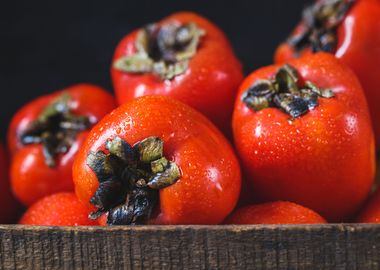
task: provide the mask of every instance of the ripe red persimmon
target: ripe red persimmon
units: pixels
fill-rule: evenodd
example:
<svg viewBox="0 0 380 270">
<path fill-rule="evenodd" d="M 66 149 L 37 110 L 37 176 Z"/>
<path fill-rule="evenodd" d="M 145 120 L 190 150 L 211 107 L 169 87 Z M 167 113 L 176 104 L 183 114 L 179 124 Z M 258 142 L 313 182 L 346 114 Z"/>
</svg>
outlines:
<svg viewBox="0 0 380 270">
<path fill-rule="evenodd" d="M 74 193 L 59 193 L 50 195 L 39 200 L 30 207 L 24 214 L 18 224 L 29 225 L 63 226 L 74 226 L 97 225 L 97 222 L 88 218 L 89 213 L 94 209 L 87 204 L 81 203 L 77 198 Z"/>
<path fill-rule="evenodd" d="M 357 222 L 362 223 L 380 223 L 380 190 L 379 190 L 373 194 L 370 199 L 359 213 L 358 217 L 356 219 Z"/>
<path fill-rule="evenodd" d="M 233 108 L 233 101 L 240 83 L 243 77 L 241 65 L 236 57 L 228 40 L 222 31 L 208 20 L 196 14 L 188 12 L 178 12 L 154 24 L 150 24 L 129 34 L 121 40 L 115 51 L 111 73 L 118 102 L 122 104 L 137 97 L 148 95 L 163 95 L 172 97 L 181 101 L 198 110 L 205 115 L 227 134 L 230 134 L 230 125 Z"/>
<path fill-rule="evenodd" d="M 380 73 L 380 1 L 376 0 L 349 0 L 331 1 L 323 0 L 318 2 L 304 13 L 304 20 L 299 24 L 286 42 L 280 45 L 275 54 L 275 62 L 279 64 L 285 63 L 292 58 L 312 53 L 316 51 L 323 51 L 331 53 L 340 59 L 352 69 L 358 77 L 364 89 L 369 105 L 370 112 L 372 117 L 377 146 L 378 149 L 380 145 L 380 106 L 377 105 L 380 103 L 380 80 L 377 78 Z M 336 5 L 328 11 L 329 5 Z"/>
<path fill-rule="evenodd" d="M 8 146 L 12 155 L 11 170 L 11 186 L 16 196 L 24 205 L 28 206 L 41 198 L 54 193 L 66 191 L 73 191 L 72 172 L 72 166 L 75 155 L 86 137 L 90 128 L 108 113 L 116 107 L 113 97 L 102 88 L 87 84 L 79 84 L 54 93 L 40 97 L 29 103 L 16 113 L 11 122 L 8 134 Z"/>
<path fill-rule="evenodd" d="M 262 204 L 256 205 L 247 206 L 236 211 L 232 213 L 230 217 L 228 217 L 224 224 L 322 224 L 327 223 L 325 219 L 318 214 L 312 210 L 291 202 L 278 201 L 276 202 L 270 202 Z"/>
<path fill-rule="evenodd" d="M 108 214 L 108 224 L 114 225 L 129 224 L 219 224 L 234 209 L 239 195 L 241 181 L 239 164 L 232 148 L 220 131 L 205 117 L 185 104 L 167 97 L 147 96 L 136 99 L 121 106 L 108 115 L 93 128 L 85 144 L 80 150 L 74 163 L 73 172 L 76 194 L 84 202 L 90 202 L 97 207 L 97 211 L 91 215 L 95 219 L 106 213 Z"/>
<path fill-rule="evenodd" d="M 275 65 L 259 69 L 248 76 L 242 84 L 236 100 L 233 122 L 233 127 L 235 143 L 252 188 L 252 197 L 265 201 L 274 201 L 279 200 L 292 201 L 312 209 L 331 221 L 341 221 L 350 218 L 359 208 L 367 197 L 373 183 L 375 168 L 375 154 L 373 133 L 367 106 L 360 83 L 350 69 L 330 54 L 320 53 L 293 60 L 284 66 Z"/>
<path fill-rule="evenodd" d="M 0 188 L 1 192 L 0 201 L 0 224 L 6 224 L 11 223 L 15 221 L 20 209 L 20 205 L 15 199 L 11 191 L 8 175 L 8 160 L 4 149 L 2 144 L 0 144 Z"/>
</svg>

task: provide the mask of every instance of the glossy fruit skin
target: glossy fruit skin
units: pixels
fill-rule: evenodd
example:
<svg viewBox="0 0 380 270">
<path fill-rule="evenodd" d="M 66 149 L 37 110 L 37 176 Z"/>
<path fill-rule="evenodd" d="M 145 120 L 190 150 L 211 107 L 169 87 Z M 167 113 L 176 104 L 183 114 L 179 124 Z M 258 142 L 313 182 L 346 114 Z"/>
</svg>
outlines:
<svg viewBox="0 0 380 270">
<path fill-rule="evenodd" d="M 108 140 L 118 136 L 132 145 L 150 136 L 157 136 L 164 141 L 164 154 L 167 159 L 175 162 L 181 170 L 181 178 L 174 184 L 160 191 L 160 200 L 156 215 L 148 222 L 152 224 L 219 224 L 233 210 L 238 199 L 241 184 L 239 164 L 232 148 L 228 142 L 212 123 L 202 115 L 188 106 L 171 98 L 160 96 L 145 96 L 124 104 L 107 116 L 94 127 L 75 160 L 73 169 L 75 189 L 78 198 L 84 202 L 89 202 L 99 185 L 96 176 L 86 163 L 86 158 L 90 151 L 104 150 L 104 143 Z"/>
<path fill-rule="evenodd" d="M 236 101 L 233 119 L 233 127 L 235 144 L 240 155 L 247 178 L 251 182 L 253 189 L 252 197 L 264 201 L 273 201 L 280 200 L 291 201 L 312 209 L 331 221 L 341 221 L 351 217 L 366 199 L 373 183 L 375 168 L 375 154 L 373 133 L 367 106 L 360 83 L 350 69 L 330 54 L 320 53 L 293 60 L 288 63 L 298 70 L 303 80 L 309 80 L 316 83 L 319 87 L 332 89 L 336 96 L 329 99 L 319 98 L 319 106 L 302 116 L 291 121 L 288 115 L 276 108 L 269 108 L 256 112 L 248 108 L 241 100 L 241 94 L 257 80 L 269 78 L 281 67 L 275 65 L 259 69 L 248 76 L 242 84 Z"/>
<path fill-rule="evenodd" d="M 9 224 L 15 221 L 19 213 L 20 208 L 19 204 L 14 197 L 11 191 L 8 175 L 8 161 L 5 150 L 2 144 L 0 144 L 0 188 L 1 192 L 0 201 L 0 224 Z"/>
<path fill-rule="evenodd" d="M 223 32 L 216 26 L 206 19 L 196 14 L 188 12 L 178 12 L 162 20 L 159 24 L 163 24 L 174 21 L 181 23 L 195 22 L 198 26 L 206 31 L 206 35 L 202 37 L 196 54 L 190 61 L 188 70 L 183 74 L 177 76 L 173 79 L 164 81 L 152 74 L 145 74 L 139 75 L 122 72 L 112 68 L 111 73 L 116 95 L 119 105 L 138 97 L 148 95 L 165 95 L 179 100 L 189 105 L 204 114 L 226 134 L 230 133 L 230 125 L 233 108 L 233 102 L 239 85 L 243 77 L 242 68 L 240 63 L 236 57 L 230 44 Z M 137 32 L 136 30 L 122 39 L 116 49 L 113 60 L 114 61 L 124 56 L 132 54 L 136 52 L 135 41 Z"/>
<path fill-rule="evenodd" d="M 358 0 L 351 9 L 342 23 L 338 28 L 337 32 L 338 44 L 334 55 L 340 59 L 352 69 L 358 77 L 362 85 L 366 95 L 373 123 L 378 150 L 380 146 L 380 106 L 377 105 L 380 103 L 380 81 L 377 76 L 380 72 L 380 1 L 376 0 Z M 288 44 L 284 43 L 280 45 L 275 54 L 275 62 L 279 64 L 286 62 L 295 57 L 293 49 Z M 306 50 L 300 55 L 311 54 L 310 50 Z M 295 34 L 302 27 L 302 23 L 294 31 Z"/>
<path fill-rule="evenodd" d="M 361 223 L 380 223 L 380 190 L 377 190 L 371 197 L 366 204 L 361 210 L 358 215 L 358 216 L 355 221 Z"/>
<path fill-rule="evenodd" d="M 72 167 L 75 155 L 88 134 L 88 130 L 79 133 L 75 142 L 66 154 L 57 157 L 57 165 L 53 168 L 49 168 L 45 163 L 43 153 L 42 145 L 38 144 L 24 145 L 19 140 L 20 136 L 38 116 L 44 108 L 64 92 L 69 92 L 72 101 L 70 105 L 74 114 L 88 116 L 93 124 L 97 122 L 116 107 L 114 99 L 110 94 L 100 87 L 88 84 L 78 84 L 52 94 L 40 97 L 29 103 L 16 113 L 11 122 L 8 134 L 8 147 L 12 155 L 11 170 L 11 184 L 13 191 L 16 196 L 24 205 L 29 206 L 41 198 L 54 193 L 74 190 L 72 179 Z"/>
<path fill-rule="evenodd" d="M 294 203 L 282 201 L 278 201 L 276 202 L 270 202 L 262 204 L 247 206 L 238 210 L 234 211 L 230 216 L 225 222 L 225 224 L 241 224 L 239 225 L 248 224 L 323 224 L 328 222 L 318 214 L 312 210 L 304 207 L 300 205 Z"/>
<path fill-rule="evenodd" d="M 64 192 L 66 193 L 59 193 L 47 196 L 39 200 L 30 207 L 24 214 L 18 224 L 27 225 L 61 226 L 75 226 L 98 225 L 96 221 L 88 219 L 89 213 L 94 210 L 87 204 L 81 203 L 77 198 L 74 193 Z"/>
</svg>

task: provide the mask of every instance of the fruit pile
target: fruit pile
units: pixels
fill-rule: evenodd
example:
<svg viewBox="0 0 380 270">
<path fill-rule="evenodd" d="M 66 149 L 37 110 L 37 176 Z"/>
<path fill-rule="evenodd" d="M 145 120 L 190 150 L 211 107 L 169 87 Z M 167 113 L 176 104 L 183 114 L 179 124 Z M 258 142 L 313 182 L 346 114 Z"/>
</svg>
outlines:
<svg viewBox="0 0 380 270">
<path fill-rule="evenodd" d="M 0 222 L 40 225 L 69 226 L 88 225 L 191 224 L 303 224 L 337 222 L 380 222 L 380 192 L 375 192 L 376 144 L 380 146 L 380 78 L 380 0 L 319 0 L 303 12 L 303 19 L 284 44 L 280 45 L 275 54 L 275 64 L 255 70 L 244 79 L 241 65 L 224 33 L 210 21 L 194 13 L 180 12 L 128 34 L 117 46 L 112 62 L 111 73 L 116 98 L 100 87 L 87 84 L 75 85 L 31 101 L 14 115 L 8 130 L 8 155 L 0 147 Z"/>
</svg>

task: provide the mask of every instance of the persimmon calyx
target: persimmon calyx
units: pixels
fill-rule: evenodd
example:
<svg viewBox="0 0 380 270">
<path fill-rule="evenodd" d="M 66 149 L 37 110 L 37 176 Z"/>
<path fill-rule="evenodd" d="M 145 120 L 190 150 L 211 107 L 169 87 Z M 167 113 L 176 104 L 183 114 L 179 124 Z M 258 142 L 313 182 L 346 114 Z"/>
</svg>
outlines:
<svg viewBox="0 0 380 270">
<path fill-rule="evenodd" d="M 318 106 L 318 98 L 330 98 L 334 97 L 333 90 L 329 89 L 320 88 L 310 81 L 305 81 L 301 86 L 300 76 L 297 70 L 290 65 L 286 64 L 278 70 L 276 74 L 272 78 L 265 80 L 258 80 L 249 88 L 244 92 L 241 98 L 243 103 L 244 103 L 250 108 L 256 111 L 271 107 L 279 108 L 293 118 L 299 117 Z"/>
<path fill-rule="evenodd" d="M 313 52 L 323 51 L 332 53 L 336 50 L 337 42 L 337 28 L 341 23 L 355 2 L 357 0 L 321 0 L 304 9 L 302 23 L 303 21 L 302 29 L 299 33 L 289 38 L 287 42 L 294 48 L 297 53 L 310 46 Z"/>
<path fill-rule="evenodd" d="M 185 73 L 188 68 L 189 61 L 196 53 L 202 36 L 205 36 L 205 31 L 192 22 L 183 25 L 173 22 L 159 26 L 156 24 L 151 24 L 138 31 L 135 43 L 137 53 L 117 59 L 113 65 L 115 69 L 125 72 L 132 73 L 152 73 L 164 80 L 168 80 L 172 79 L 176 76 Z"/>
<path fill-rule="evenodd" d="M 75 115 L 72 112 L 69 104 L 71 99 L 70 95 L 66 92 L 57 98 L 43 110 L 39 116 L 20 137 L 21 143 L 25 145 L 34 144 L 42 144 L 45 161 L 46 165 L 50 167 L 55 167 L 56 163 L 55 159 L 59 154 L 63 154 L 67 152 L 75 141 L 79 133 L 87 129 L 92 125 L 88 117 Z"/>
<path fill-rule="evenodd" d="M 100 184 L 90 202 L 97 208 L 96 212 L 90 214 L 90 219 L 96 219 L 104 213 L 108 213 L 107 223 L 110 225 L 128 225 L 145 224 L 149 218 L 158 200 L 159 190 L 172 185 L 179 179 L 181 175 L 180 170 L 176 163 L 168 160 L 164 157 L 163 150 L 163 141 L 157 137 L 149 137 L 141 141 L 135 145 L 133 147 L 119 137 L 113 139 L 106 142 L 105 147 L 108 153 L 101 150 L 89 153 L 87 159 L 87 164 L 95 173 Z"/>
</svg>

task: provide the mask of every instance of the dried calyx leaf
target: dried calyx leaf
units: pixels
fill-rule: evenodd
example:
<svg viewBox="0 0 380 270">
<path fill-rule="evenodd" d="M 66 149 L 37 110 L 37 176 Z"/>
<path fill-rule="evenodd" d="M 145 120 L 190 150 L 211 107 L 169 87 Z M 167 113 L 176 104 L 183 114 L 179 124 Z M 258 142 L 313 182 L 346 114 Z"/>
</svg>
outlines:
<svg viewBox="0 0 380 270">
<path fill-rule="evenodd" d="M 32 144 L 42 144 L 43 148 L 43 152 L 45 159 L 45 163 L 50 167 L 54 167 L 56 164 L 55 159 L 57 155 L 66 153 L 75 141 L 78 133 L 87 129 L 91 126 L 91 124 L 88 117 L 75 115 L 72 113 L 69 105 L 71 97 L 68 93 L 64 93 L 53 101 L 50 105 L 46 107 L 40 115 L 20 137 L 21 143 L 25 145 Z"/>
<path fill-rule="evenodd" d="M 178 75 L 182 74 L 187 70 L 189 60 L 196 54 L 200 41 L 201 37 L 205 35 L 205 31 L 201 29 L 194 23 L 190 23 L 182 25 L 175 23 L 168 23 L 161 26 L 154 24 L 149 25 L 138 32 L 135 43 L 137 51 L 135 54 L 123 57 L 117 60 L 114 64 L 114 68 L 123 72 L 136 73 L 154 73 L 162 79 L 171 79 Z"/>
<path fill-rule="evenodd" d="M 270 80 L 258 80 L 247 90 L 242 94 L 242 101 L 249 107 L 256 111 L 271 107 L 278 108 L 287 113 L 293 118 L 297 118 L 318 106 L 318 98 L 330 98 L 334 97 L 333 90 L 329 89 L 320 88 L 310 81 L 306 81 L 301 86 L 299 72 L 293 67 L 289 65 L 283 65 Z"/>
<path fill-rule="evenodd" d="M 90 219 L 96 219 L 104 213 L 108 213 L 108 218 L 107 223 L 110 225 L 127 225 L 144 224 L 149 218 L 158 200 L 158 194 L 159 190 L 174 184 L 179 178 L 181 174 L 178 166 L 173 162 L 166 159 L 163 155 L 163 141 L 157 137 L 149 137 L 139 142 L 133 147 L 119 137 L 113 139 L 106 142 L 105 147 L 108 153 L 100 150 L 96 152 L 90 152 L 87 158 L 87 164 L 95 173 L 100 184 L 96 192 L 90 201 L 98 210 L 90 215 Z"/>
<path fill-rule="evenodd" d="M 296 52 L 300 52 L 303 48 L 310 47 L 315 52 L 322 51 L 329 52 L 333 52 L 336 50 L 337 40 L 336 34 L 337 28 L 343 20 L 350 9 L 357 0 L 321 0 L 303 10 L 303 30 L 299 33 L 289 38 L 288 43 L 294 48 Z"/>
</svg>

